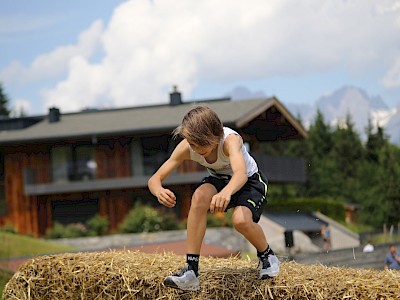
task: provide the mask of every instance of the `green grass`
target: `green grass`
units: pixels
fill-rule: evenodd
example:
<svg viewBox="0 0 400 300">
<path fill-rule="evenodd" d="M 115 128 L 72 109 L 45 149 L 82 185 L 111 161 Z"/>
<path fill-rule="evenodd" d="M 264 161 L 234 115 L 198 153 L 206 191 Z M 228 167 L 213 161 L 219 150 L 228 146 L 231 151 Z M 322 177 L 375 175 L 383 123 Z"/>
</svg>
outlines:
<svg viewBox="0 0 400 300">
<path fill-rule="evenodd" d="M 44 240 L 21 235 L 4 232 L 0 232 L 0 245 L 2 245 L 0 248 L 0 258 L 8 258 L 15 257 L 32 256 L 44 254 L 73 251 L 75 249 L 70 247 L 61 245 Z"/>
<path fill-rule="evenodd" d="M 371 226 L 363 224 L 350 224 L 343 221 L 338 222 L 340 223 L 348 229 L 356 233 L 369 232 L 371 232 L 375 230 L 375 228 Z"/>
<path fill-rule="evenodd" d="M 395 234 L 392 236 L 391 236 L 388 234 L 384 235 L 382 232 L 382 234 L 371 236 L 370 239 L 371 240 L 373 244 L 392 243 L 396 243 L 400 242 L 400 236 Z"/>
<path fill-rule="evenodd" d="M 10 280 L 13 275 L 11 272 L 7 272 L 7 271 L 0 270 L 0 298 L 2 294 L 5 286 L 8 281 Z"/>
<path fill-rule="evenodd" d="M 10 258 L 15 257 L 34 256 L 44 254 L 67 252 L 75 250 L 74 248 L 69 247 L 60 245 L 44 240 L 21 235 L 4 232 L 0 232 L 0 259 Z M 7 271 L 0 269 L 0 299 L 3 292 L 5 285 L 9 281 L 13 274 Z"/>
</svg>

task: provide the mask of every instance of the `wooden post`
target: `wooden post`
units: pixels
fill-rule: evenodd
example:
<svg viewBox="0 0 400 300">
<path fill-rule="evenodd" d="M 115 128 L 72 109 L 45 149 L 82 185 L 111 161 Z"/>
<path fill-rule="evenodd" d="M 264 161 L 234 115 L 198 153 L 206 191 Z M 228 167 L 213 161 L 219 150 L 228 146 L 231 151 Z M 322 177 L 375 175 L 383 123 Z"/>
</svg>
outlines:
<svg viewBox="0 0 400 300">
<path fill-rule="evenodd" d="M 393 224 L 391 224 L 389 232 L 389 241 L 393 241 L 393 234 L 394 228 Z"/>
<path fill-rule="evenodd" d="M 400 241 L 400 221 L 397 225 L 398 231 L 397 230 L 398 234 L 398 238 Z"/>
<path fill-rule="evenodd" d="M 387 232 L 386 223 L 383 224 L 383 229 L 384 241 L 386 244 L 387 241 L 386 236 Z"/>
</svg>

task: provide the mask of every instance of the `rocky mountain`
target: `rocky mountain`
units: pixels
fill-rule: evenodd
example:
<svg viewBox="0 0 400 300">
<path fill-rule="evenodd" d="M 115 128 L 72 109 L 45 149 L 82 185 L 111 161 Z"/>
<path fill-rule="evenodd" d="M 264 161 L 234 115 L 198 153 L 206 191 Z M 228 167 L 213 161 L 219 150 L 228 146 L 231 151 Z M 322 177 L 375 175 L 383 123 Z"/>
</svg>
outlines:
<svg viewBox="0 0 400 300">
<path fill-rule="evenodd" d="M 304 126 L 307 128 L 313 123 L 318 108 L 323 114 L 326 120 L 332 127 L 345 122 L 346 116 L 350 114 L 356 129 L 363 140 L 367 137 L 365 131 L 370 119 L 374 127 L 380 126 L 384 128 L 387 135 L 389 135 L 391 142 L 396 144 L 400 144 L 400 100 L 395 108 L 389 108 L 380 96 L 369 96 L 363 89 L 352 86 L 344 86 L 330 94 L 324 95 L 319 98 L 312 104 L 303 104 L 283 103 L 295 117 L 300 117 Z M 243 86 L 238 86 L 224 96 L 230 96 L 234 100 L 268 97 L 261 91 L 254 92 Z"/>
<path fill-rule="evenodd" d="M 389 135 L 392 142 L 397 144 L 400 143 L 400 100 L 397 106 L 393 108 L 389 108 L 380 96 L 369 96 L 365 91 L 360 88 L 349 86 L 345 86 L 335 91 L 331 94 L 321 96 L 313 105 L 286 104 L 289 110 L 296 116 L 300 115 L 306 128 L 312 123 L 316 114 L 318 108 L 324 116 L 326 121 L 332 126 L 339 124 L 344 123 L 347 115 L 350 114 L 356 129 L 362 138 L 365 138 L 365 130 L 368 124 L 368 120 L 371 120 L 373 126 L 380 126 L 385 128 L 385 132 Z"/>
</svg>

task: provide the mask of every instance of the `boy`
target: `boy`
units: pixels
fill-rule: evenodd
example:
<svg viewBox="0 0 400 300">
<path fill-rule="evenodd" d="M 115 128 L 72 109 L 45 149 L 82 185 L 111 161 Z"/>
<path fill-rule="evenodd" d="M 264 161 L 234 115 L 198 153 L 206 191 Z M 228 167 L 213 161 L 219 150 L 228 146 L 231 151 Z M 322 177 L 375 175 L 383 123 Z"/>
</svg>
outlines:
<svg viewBox="0 0 400 300">
<path fill-rule="evenodd" d="M 385 269 L 394 270 L 400 270 L 400 252 L 397 251 L 395 244 L 390 244 L 389 246 L 389 250 L 386 255 L 385 260 Z"/>
<path fill-rule="evenodd" d="M 266 203 L 267 183 L 259 170 L 255 161 L 247 151 L 240 136 L 230 128 L 224 127 L 216 113 L 206 106 L 199 106 L 190 110 L 183 118 L 181 125 L 174 130 L 174 136 L 184 138 L 177 146 L 169 158 L 148 181 L 149 189 L 162 205 L 172 208 L 176 203 L 176 197 L 172 191 L 163 187 L 162 183 L 184 160 L 193 160 L 208 168 L 210 176 L 204 178 L 193 194 L 187 221 L 187 248 L 186 265 L 179 273 L 166 277 L 163 285 L 184 290 L 199 290 L 199 256 L 202 242 L 205 234 L 208 209 L 212 213 L 223 212 L 230 208 L 234 208 L 232 219 L 233 226 L 239 232 L 256 248 L 260 267 L 260 278 L 265 279 L 277 276 L 279 272 L 279 261 L 268 244 L 263 231 L 258 222 Z"/>
</svg>

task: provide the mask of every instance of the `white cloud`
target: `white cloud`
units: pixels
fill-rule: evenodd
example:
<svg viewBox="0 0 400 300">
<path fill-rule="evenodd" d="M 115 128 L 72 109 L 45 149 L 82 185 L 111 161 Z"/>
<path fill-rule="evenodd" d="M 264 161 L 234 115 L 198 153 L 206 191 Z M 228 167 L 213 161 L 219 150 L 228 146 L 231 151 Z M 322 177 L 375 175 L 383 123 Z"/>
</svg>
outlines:
<svg viewBox="0 0 400 300">
<path fill-rule="evenodd" d="M 103 67 L 99 65 L 90 65 L 84 57 L 80 56 L 76 56 L 70 61 L 69 68 L 69 76 L 65 81 L 59 82 L 55 88 L 51 90 L 43 90 L 42 95 L 46 101 L 45 105 L 46 109 L 49 107 L 56 106 L 60 107 L 63 111 L 75 111 L 82 108 L 92 107 L 95 101 L 107 95 L 110 82 L 114 80 L 103 71 Z"/>
<path fill-rule="evenodd" d="M 14 106 L 12 109 L 11 115 L 17 117 L 25 115 L 29 115 L 32 109 L 30 101 L 29 101 L 25 99 L 16 99 L 18 100 L 14 101 Z"/>
<path fill-rule="evenodd" d="M 66 72 L 71 59 L 72 59 L 76 56 L 83 56 L 88 58 L 98 50 L 100 38 L 103 30 L 103 25 L 101 21 L 95 21 L 89 28 L 81 33 L 78 38 L 78 43 L 75 45 L 70 45 L 56 48 L 54 51 L 40 55 L 27 67 L 16 61 L 11 63 L 7 67 L 0 71 L 0 80 L 10 84 L 23 84 L 50 79 L 63 73 Z"/>
<path fill-rule="evenodd" d="M 396 87 L 400 87 L 400 54 L 399 56 L 395 62 L 390 70 L 388 70 L 388 71 L 382 80 L 382 84 L 386 87 L 391 88 Z"/>
<path fill-rule="evenodd" d="M 80 40 L 77 46 L 62 47 L 52 53 L 38 57 L 28 69 L 14 63 L 0 73 L 0 79 L 6 75 L 14 79 L 48 78 L 52 74 L 59 74 L 67 67 L 67 76 L 53 87 L 42 91 L 44 106 L 57 105 L 63 110 L 77 110 L 85 107 L 109 104 L 121 106 L 166 102 L 168 93 L 175 83 L 187 99 L 199 81 L 228 82 L 278 76 L 295 76 L 343 68 L 356 76 L 361 76 L 369 69 L 382 72 L 382 68 L 393 69 L 400 43 L 394 36 L 399 36 L 398 7 L 390 1 L 381 1 L 378 6 L 374 0 L 330 1 L 310 0 L 305 1 L 273 0 L 219 0 L 160 0 L 156 1 L 130 0 L 118 6 L 104 32 L 99 24 L 95 23 Z M 100 62 L 92 63 L 90 58 L 100 34 L 105 56 Z"/>
</svg>

